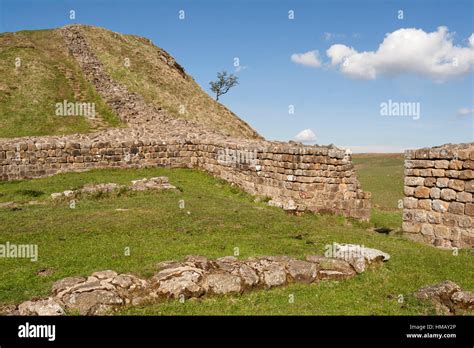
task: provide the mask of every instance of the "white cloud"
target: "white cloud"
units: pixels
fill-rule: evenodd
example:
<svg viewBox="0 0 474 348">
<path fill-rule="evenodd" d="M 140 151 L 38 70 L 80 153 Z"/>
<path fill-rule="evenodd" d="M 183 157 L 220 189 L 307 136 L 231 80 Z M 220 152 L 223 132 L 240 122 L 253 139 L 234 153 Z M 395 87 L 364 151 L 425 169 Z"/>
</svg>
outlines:
<svg viewBox="0 0 474 348">
<path fill-rule="evenodd" d="M 316 140 L 316 136 L 314 132 L 310 129 L 305 129 L 297 134 L 294 138 L 295 141 L 306 143 L 309 142 L 315 142 Z"/>
<path fill-rule="evenodd" d="M 465 47 L 453 45 L 453 33 L 449 32 L 447 27 L 442 26 L 433 32 L 426 32 L 420 29 L 412 28 L 403 28 L 387 34 L 376 51 L 357 52 L 354 48 L 339 44 L 332 45 L 326 52 L 331 65 L 339 69 L 342 73 L 355 78 L 366 79 L 374 79 L 381 75 L 394 75 L 406 73 L 413 73 L 428 77 L 437 82 L 442 82 L 450 78 L 468 73 L 474 68 L 474 33 L 468 38 L 469 45 Z"/>
<path fill-rule="evenodd" d="M 467 115 L 474 114 L 474 108 L 462 108 L 458 110 L 458 115 L 464 116 Z"/>
<path fill-rule="evenodd" d="M 321 62 L 319 58 L 319 52 L 316 50 L 312 50 L 314 51 L 310 51 L 303 53 L 296 53 L 291 55 L 291 60 L 295 63 L 300 64 L 306 66 L 315 67 L 319 67 L 321 66 Z"/>
</svg>

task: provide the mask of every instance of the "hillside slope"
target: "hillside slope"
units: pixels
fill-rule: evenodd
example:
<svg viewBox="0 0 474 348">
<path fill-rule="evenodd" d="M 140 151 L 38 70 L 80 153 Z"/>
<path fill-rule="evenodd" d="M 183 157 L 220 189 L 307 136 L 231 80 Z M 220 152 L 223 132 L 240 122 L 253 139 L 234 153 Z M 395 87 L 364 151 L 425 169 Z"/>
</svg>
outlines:
<svg viewBox="0 0 474 348">
<path fill-rule="evenodd" d="M 40 30 L 36 31 L 22 31 L 14 33 L 0 33 L 0 101 L 0 138 L 21 136 L 84 133 L 110 126 L 117 126 L 121 123 L 118 118 L 102 100 L 91 84 L 85 79 L 79 66 L 69 54 L 66 45 L 56 30 Z M 55 107 L 56 103 L 65 101 L 72 102 L 84 102 L 95 103 L 95 119 L 78 116 L 57 116 Z"/>
<path fill-rule="evenodd" d="M 121 125 L 118 117 L 107 105 L 87 79 L 74 59 L 58 30 L 40 30 L 0 34 L 0 72 L 3 78 L 0 82 L 0 137 L 6 137 L 84 133 L 107 127 L 113 127 Z M 224 106 L 212 99 L 184 70 L 169 54 L 154 45 L 147 39 L 131 35 L 123 35 L 101 28 L 79 25 L 81 30 L 90 48 L 110 77 L 133 93 L 141 95 L 146 102 L 164 110 L 169 117 L 187 119 L 204 126 L 217 133 L 239 138 L 256 139 L 261 138 L 252 128 Z M 55 116 L 55 104 L 64 100 L 71 102 L 87 102 L 96 104 L 96 118 Z M 14 67 L 18 57 L 20 61 L 20 67 Z"/>
</svg>

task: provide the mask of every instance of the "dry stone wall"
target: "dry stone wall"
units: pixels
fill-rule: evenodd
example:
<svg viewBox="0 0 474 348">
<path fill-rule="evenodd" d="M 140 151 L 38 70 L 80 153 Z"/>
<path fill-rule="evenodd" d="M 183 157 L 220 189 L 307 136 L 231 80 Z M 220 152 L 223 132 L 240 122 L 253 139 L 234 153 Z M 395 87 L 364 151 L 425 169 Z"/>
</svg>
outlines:
<svg viewBox="0 0 474 348">
<path fill-rule="evenodd" d="M 368 220 L 370 215 L 370 194 L 362 191 L 355 174 L 350 153 L 333 146 L 304 146 L 300 144 L 231 138 L 211 131 L 201 125 L 181 119 L 173 119 L 164 110 L 147 105 L 143 98 L 128 91 L 126 87 L 118 84 L 107 75 L 100 62 L 89 47 L 79 25 L 59 29 L 73 56 L 83 70 L 85 76 L 95 87 L 100 95 L 129 127 L 125 128 L 108 129 L 97 133 L 64 136 L 30 137 L 11 139 L 0 139 L 0 180 L 11 180 L 46 176 L 64 172 L 114 167 L 127 168 L 151 167 L 155 166 L 201 168 L 240 187 L 251 194 L 270 196 L 274 205 L 293 211 L 310 210 L 316 212 L 328 212 Z"/>
<path fill-rule="evenodd" d="M 5 140 L 0 141 L 0 179 L 11 180 L 46 176 L 64 172 L 114 167 L 127 168 L 154 167 L 154 166 L 173 167 L 201 168 L 240 187 L 251 194 L 267 196 L 279 203 L 288 210 L 339 213 L 344 215 L 361 219 L 368 219 L 370 215 L 370 194 L 362 191 L 356 177 L 350 155 L 343 150 L 333 147 L 305 146 L 261 141 L 231 140 L 209 143 L 204 140 L 192 142 L 180 139 L 146 139 L 136 140 L 124 138 L 120 141 L 95 141 L 82 135 L 81 139 L 62 137 L 32 138 Z"/>
<path fill-rule="evenodd" d="M 405 151 L 405 166 L 403 228 L 405 234 L 413 239 L 423 241 L 436 246 L 452 248 L 461 248 L 474 247 L 474 204 L 473 200 L 474 188 L 474 143 L 453 145 L 450 144 L 438 147 Z"/>
</svg>

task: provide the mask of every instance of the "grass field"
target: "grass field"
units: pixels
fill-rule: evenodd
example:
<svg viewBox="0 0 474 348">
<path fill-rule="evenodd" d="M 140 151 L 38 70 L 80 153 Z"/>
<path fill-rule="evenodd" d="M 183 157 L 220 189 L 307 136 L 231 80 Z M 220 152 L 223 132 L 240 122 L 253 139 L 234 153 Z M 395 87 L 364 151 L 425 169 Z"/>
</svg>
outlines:
<svg viewBox="0 0 474 348">
<path fill-rule="evenodd" d="M 360 156 L 355 159 L 363 189 L 373 192 L 374 201 L 379 207 L 374 209 L 371 223 L 363 223 L 337 216 L 306 214 L 302 216 L 288 215 L 280 209 L 254 202 L 254 198 L 220 180 L 198 171 L 185 169 L 96 170 L 84 173 L 69 173 L 41 179 L 0 183 L 0 202 L 12 201 L 25 202 L 35 200 L 46 203 L 42 205 L 25 205 L 15 209 L 0 208 L 0 243 L 39 244 L 39 258 L 37 262 L 21 259 L 0 259 L 0 304 L 17 303 L 36 296 L 47 296 L 54 280 L 74 275 L 88 275 L 93 271 L 111 269 L 121 272 L 130 272 L 146 277 L 152 275 L 159 260 L 181 259 L 188 254 L 204 255 L 212 258 L 233 254 L 237 247 L 241 257 L 284 254 L 302 258 L 306 255 L 323 252 L 325 245 L 335 242 L 357 243 L 380 249 L 391 254 L 392 259 L 382 267 L 369 270 L 359 276 L 343 282 L 326 282 L 310 285 L 294 285 L 266 291 L 261 290 L 239 296 L 219 296 L 184 302 L 172 301 L 125 309 L 118 314 L 148 315 L 255 315 L 316 315 L 409 315 L 434 313 L 432 307 L 415 299 L 411 294 L 422 286 L 450 279 L 468 290 L 474 290 L 474 254 L 464 251 L 455 256 L 450 252 L 407 240 L 396 233 L 385 234 L 374 232 L 374 227 L 400 228 L 401 213 L 396 204 L 401 188 L 395 182 L 402 182 L 402 158 Z M 73 210 L 66 202 L 52 205 L 47 199 L 50 193 L 79 187 L 87 183 L 112 182 L 128 184 L 129 180 L 166 174 L 179 191 L 145 192 L 109 197 L 79 200 Z M 179 199 L 185 199 L 185 209 L 179 209 Z M 130 256 L 125 256 L 124 249 L 130 247 Z M 294 295 L 294 302 L 290 304 L 289 295 Z"/>
</svg>

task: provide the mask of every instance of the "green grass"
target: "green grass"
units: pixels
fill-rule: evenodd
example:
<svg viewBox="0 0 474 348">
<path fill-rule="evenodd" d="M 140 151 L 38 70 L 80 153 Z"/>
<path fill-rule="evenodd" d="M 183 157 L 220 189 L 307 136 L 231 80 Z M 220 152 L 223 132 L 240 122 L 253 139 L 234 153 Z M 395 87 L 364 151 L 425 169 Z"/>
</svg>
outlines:
<svg viewBox="0 0 474 348">
<path fill-rule="evenodd" d="M 403 154 L 361 154 L 353 156 L 353 161 L 363 189 L 373 193 L 372 201 L 375 208 L 392 211 L 399 209 L 400 200 L 403 199 L 403 165 L 404 161 Z"/>
<path fill-rule="evenodd" d="M 78 173 L 69 173 L 41 179 L 0 183 L 0 202 L 10 201 L 25 202 L 32 200 L 48 202 L 44 205 L 26 205 L 18 209 L 0 209 L 0 243 L 39 244 L 39 258 L 37 262 L 21 259 L 0 258 L 0 304 L 17 303 L 33 297 L 47 296 L 54 281 L 68 276 L 89 274 L 98 270 L 111 269 L 121 272 L 131 272 L 144 277 L 152 276 L 158 262 L 171 259 L 178 260 L 189 254 L 205 255 L 211 258 L 233 254 L 238 247 L 241 258 L 260 255 L 288 255 L 301 258 L 309 254 L 322 253 L 326 245 L 335 242 L 357 243 L 380 249 L 391 254 L 392 259 L 382 267 L 369 270 L 361 275 L 343 282 L 327 282 L 311 285 L 295 285 L 269 290 L 260 290 L 239 296 L 219 296 L 184 302 L 172 301 L 124 309 L 120 314 L 209 315 L 301 314 L 306 315 L 354 314 L 369 315 L 408 315 L 433 313 L 433 307 L 415 300 L 412 294 L 419 287 L 449 279 L 469 290 L 474 290 L 474 254 L 462 250 L 456 257 L 450 252 L 407 240 L 397 235 L 386 235 L 372 232 L 373 223 L 363 223 L 337 216 L 307 214 L 300 216 L 287 215 L 282 210 L 254 202 L 254 198 L 203 172 L 185 169 L 155 169 L 133 170 L 109 169 Z M 112 182 L 127 184 L 133 179 L 164 175 L 182 191 L 145 192 L 77 201 L 75 209 L 70 209 L 67 202 L 52 204 L 47 200 L 50 193 L 79 187 L 87 183 Z M 53 269 L 53 274 L 45 276 L 35 275 L 40 269 Z M 185 209 L 179 209 L 179 199 L 185 199 Z M 290 293 L 296 298 L 293 304 L 288 301 Z M 396 301 L 401 294 L 404 298 L 402 305 Z M 125 248 L 130 248 L 130 256 L 125 255 Z"/>
<path fill-rule="evenodd" d="M 0 73 L 2 77 L 0 81 L 0 138 L 7 138 L 23 136 L 58 135 L 76 133 L 84 133 L 94 130 L 94 126 L 89 119 L 83 116 L 56 116 L 55 104 L 64 100 L 71 102 L 82 102 L 95 103 L 96 118 L 102 119 L 104 126 L 119 126 L 120 122 L 117 116 L 104 102 L 89 82 L 85 78 L 80 68 L 72 57 L 68 53 L 68 49 L 57 31 L 51 30 L 39 30 L 0 34 Z M 15 67 L 16 61 L 20 63 L 19 67 Z"/>
<path fill-rule="evenodd" d="M 401 231 L 402 215 L 403 183 L 404 159 L 403 154 L 358 154 L 353 156 L 353 160 L 359 180 L 364 190 L 372 193 L 372 201 L 373 207 L 371 217 L 371 221 L 376 229 L 385 229 L 397 232 Z"/>
</svg>

